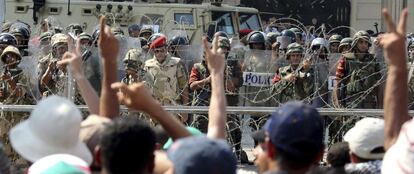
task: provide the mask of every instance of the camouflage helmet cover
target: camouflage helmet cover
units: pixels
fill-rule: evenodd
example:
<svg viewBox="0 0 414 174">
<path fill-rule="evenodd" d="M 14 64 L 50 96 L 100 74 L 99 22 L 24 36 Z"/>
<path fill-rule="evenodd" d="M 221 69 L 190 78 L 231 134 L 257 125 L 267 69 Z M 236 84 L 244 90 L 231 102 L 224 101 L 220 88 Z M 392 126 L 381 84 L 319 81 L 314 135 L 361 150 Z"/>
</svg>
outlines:
<svg viewBox="0 0 414 174">
<path fill-rule="evenodd" d="M 77 37 L 80 39 L 85 39 L 92 40 L 92 36 L 91 36 L 88 34 L 84 32 L 82 33 Z"/>
<path fill-rule="evenodd" d="M 287 59 L 289 59 L 290 55 L 294 53 L 298 53 L 302 54 L 304 53 L 304 49 L 303 46 L 297 43 L 292 43 L 288 45 L 286 55 L 287 55 Z"/>
<path fill-rule="evenodd" d="M 138 49 L 131 49 L 127 54 L 123 60 L 123 61 L 125 68 L 129 69 L 133 69 L 137 70 L 140 66 L 143 63 L 140 60 L 140 59 L 143 55 L 142 54 L 142 50 Z"/>
<path fill-rule="evenodd" d="M 335 34 L 333 35 L 329 38 L 329 40 L 330 44 L 335 43 L 340 43 L 343 38 L 341 35 Z"/>
<path fill-rule="evenodd" d="M 40 36 L 40 39 L 39 40 L 41 41 L 45 39 L 51 39 L 51 38 L 53 35 L 53 33 L 49 31 L 45 31 L 47 32 L 43 32 Z"/>
<path fill-rule="evenodd" d="M 21 60 L 21 55 L 19 50 L 17 50 L 19 49 L 11 45 L 8 46 L 4 49 L 2 54 L 1 55 L 1 59 L 4 63 L 5 62 L 5 58 L 4 60 L 6 54 L 8 53 L 12 53 L 18 56 L 19 60 Z"/>
<path fill-rule="evenodd" d="M 360 39 L 362 39 L 368 42 L 369 47 L 371 46 L 371 42 L 369 33 L 363 30 L 359 30 L 361 31 L 356 32 L 353 37 L 353 40 L 351 44 L 351 50 L 354 49 Z"/>
<path fill-rule="evenodd" d="M 350 46 L 351 46 L 351 44 L 353 40 L 352 38 L 348 37 L 342 39 L 338 48 L 338 49 L 341 53 L 342 48 L 347 45 Z"/>
<path fill-rule="evenodd" d="M 147 27 L 142 27 L 140 31 L 140 37 L 142 37 L 144 33 L 150 33 L 152 36 L 153 32 L 153 31 L 151 27 L 145 26 Z"/>
<path fill-rule="evenodd" d="M 230 47 L 230 41 L 229 39 L 225 37 L 219 36 L 218 41 L 219 42 L 218 46 L 222 48 L 226 48 L 230 49 L 231 45 Z"/>
<path fill-rule="evenodd" d="M 112 26 L 111 31 L 114 35 L 124 35 L 124 34 L 123 30 L 119 27 L 113 27 Z"/>
<path fill-rule="evenodd" d="M 56 33 L 58 34 L 53 35 L 51 39 L 51 43 L 53 47 L 54 46 L 59 43 L 68 43 L 68 37 L 64 34 L 60 33 Z"/>
</svg>

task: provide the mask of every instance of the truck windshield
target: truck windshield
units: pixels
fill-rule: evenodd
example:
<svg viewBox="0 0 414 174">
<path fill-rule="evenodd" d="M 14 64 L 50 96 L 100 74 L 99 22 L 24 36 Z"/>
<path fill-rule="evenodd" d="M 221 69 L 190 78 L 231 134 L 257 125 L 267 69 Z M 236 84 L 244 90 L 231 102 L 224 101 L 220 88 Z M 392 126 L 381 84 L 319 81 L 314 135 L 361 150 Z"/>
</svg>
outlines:
<svg viewBox="0 0 414 174">
<path fill-rule="evenodd" d="M 216 11 L 212 11 L 212 20 L 217 22 L 217 26 L 216 31 L 223 31 L 227 33 L 229 35 L 234 35 L 234 29 L 232 17 L 231 12 Z"/>
<path fill-rule="evenodd" d="M 240 26 L 240 30 L 245 29 L 251 29 L 256 31 L 261 30 L 261 28 L 258 16 L 256 15 L 258 14 L 248 13 L 239 13 Z"/>
</svg>

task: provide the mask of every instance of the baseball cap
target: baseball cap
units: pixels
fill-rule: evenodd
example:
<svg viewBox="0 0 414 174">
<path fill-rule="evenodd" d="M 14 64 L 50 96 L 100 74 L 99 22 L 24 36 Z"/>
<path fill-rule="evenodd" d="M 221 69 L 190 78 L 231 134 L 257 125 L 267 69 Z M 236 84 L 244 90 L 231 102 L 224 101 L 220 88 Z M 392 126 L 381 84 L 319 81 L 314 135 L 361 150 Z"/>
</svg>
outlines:
<svg viewBox="0 0 414 174">
<path fill-rule="evenodd" d="M 366 117 L 362 119 L 356 123 L 354 127 L 349 130 L 344 136 L 344 141 L 348 142 L 349 144 L 350 151 L 359 157 L 366 159 L 382 159 L 384 154 L 383 149 L 379 151 L 374 151 L 380 148 L 384 147 L 384 119 Z"/>
<path fill-rule="evenodd" d="M 279 149 L 283 150 L 286 154 L 295 159 L 298 159 L 306 157 L 306 155 L 313 156 L 323 148 L 323 122 L 318 112 L 315 107 L 299 102 L 288 102 L 276 110 L 267 121 L 264 127 L 265 130 L 268 134 L 269 138 L 273 145 Z"/>
<path fill-rule="evenodd" d="M 414 145 L 413 147 L 414 141 L 414 121 L 411 120 L 403 125 L 398 138 L 394 145 L 389 148 L 385 154 L 382 165 L 381 169 L 382 173 L 407 173 L 414 174 Z"/>
<path fill-rule="evenodd" d="M 229 145 L 223 140 L 211 139 L 205 136 L 194 136 L 180 139 L 174 143 L 168 151 L 168 158 L 172 161 L 174 168 L 174 174 L 191 174 L 195 173 L 200 174 L 223 173 L 230 174 L 235 174 L 237 161 Z"/>
<path fill-rule="evenodd" d="M 37 161 L 33 164 L 32 164 L 28 170 L 28 174 L 91 174 L 88 164 L 83 160 L 75 156 L 67 154 L 53 154 L 55 155 L 50 155 L 42 158 Z"/>
</svg>

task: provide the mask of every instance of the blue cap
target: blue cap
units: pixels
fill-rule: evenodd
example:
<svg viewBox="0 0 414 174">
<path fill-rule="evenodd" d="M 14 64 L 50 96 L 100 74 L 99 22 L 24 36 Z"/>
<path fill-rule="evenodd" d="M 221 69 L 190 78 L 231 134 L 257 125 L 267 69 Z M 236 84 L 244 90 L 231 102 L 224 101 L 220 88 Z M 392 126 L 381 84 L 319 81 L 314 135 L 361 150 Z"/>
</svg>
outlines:
<svg viewBox="0 0 414 174">
<path fill-rule="evenodd" d="M 194 136 L 190 137 L 184 138 L 173 143 L 173 144 L 168 151 L 168 158 L 172 161 L 174 168 L 174 174 L 191 174 L 195 173 L 200 174 L 223 173 L 228 174 L 236 174 L 237 161 L 230 147 L 225 140 L 210 139 L 205 136 Z"/>
<path fill-rule="evenodd" d="M 292 157 L 301 158 L 306 154 L 319 152 L 324 147 L 323 142 L 323 122 L 317 110 L 312 106 L 299 102 L 288 102 L 275 111 L 265 124 L 264 129 L 268 134 L 270 140 L 275 147 L 282 150 L 290 156 Z"/>
</svg>

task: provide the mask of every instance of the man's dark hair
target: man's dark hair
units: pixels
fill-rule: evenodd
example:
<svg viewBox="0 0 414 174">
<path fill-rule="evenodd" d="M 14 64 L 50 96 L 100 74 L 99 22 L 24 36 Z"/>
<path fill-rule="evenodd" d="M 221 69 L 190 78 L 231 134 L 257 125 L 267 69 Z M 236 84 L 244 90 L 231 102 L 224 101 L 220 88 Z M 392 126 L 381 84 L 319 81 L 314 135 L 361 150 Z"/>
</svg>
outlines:
<svg viewBox="0 0 414 174">
<path fill-rule="evenodd" d="M 275 146 L 276 154 L 275 159 L 281 163 L 285 168 L 292 169 L 297 169 L 309 167 L 311 165 L 312 165 L 315 159 L 322 149 L 318 149 L 314 144 L 311 143 L 302 142 L 298 143 L 295 143 L 290 146 L 302 152 L 300 155 L 296 154 L 292 154 L 285 150 L 277 147 L 278 146 Z"/>
<path fill-rule="evenodd" d="M 110 174 L 133 174 L 145 172 L 147 166 L 152 164 L 154 159 L 153 152 L 154 154 L 156 139 L 155 134 L 151 128 L 144 122 L 137 118 L 129 117 L 128 118 L 116 119 L 106 127 L 102 134 L 100 142 L 101 152 L 101 158 L 103 166 Z"/>
<path fill-rule="evenodd" d="M 350 161 L 349 150 L 349 146 L 348 142 L 339 142 L 332 145 L 327 154 L 327 160 L 329 164 L 333 167 L 342 167 L 346 164 L 352 162 Z"/>
<path fill-rule="evenodd" d="M 156 137 L 156 142 L 162 145 L 163 145 L 168 141 L 169 137 L 167 133 L 163 127 L 159 124 L 160 125 L 155 126 L 153 129 L 155 133 Z"/>
</svg>

